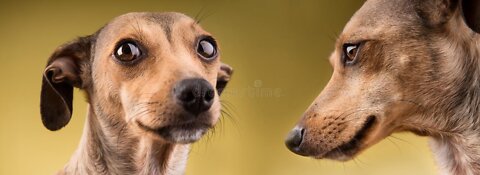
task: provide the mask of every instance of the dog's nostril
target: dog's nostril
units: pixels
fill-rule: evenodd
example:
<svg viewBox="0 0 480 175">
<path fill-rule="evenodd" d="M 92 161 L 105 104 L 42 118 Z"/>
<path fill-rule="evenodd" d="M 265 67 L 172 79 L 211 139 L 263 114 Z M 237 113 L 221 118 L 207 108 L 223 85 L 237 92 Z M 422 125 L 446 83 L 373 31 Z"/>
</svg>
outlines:
<svg viewBox="0 0 480 175">
<path fill-rule="evenodd" d="M 208 90 L 205 95 L 204 98 L 205 101 L 208 102 L 212 101 L 214 99 L 215 93 L 214 95 L 214 90 Z"/>
<path fill-rule="evenodd" d="M 193 91 L 187 91 L 183 93 L 181 93 L 181 96 L 180 94 L 179 99 L 185 102 L 191 102 L 195 100 L 195 93 L 194 95 Z"/>
</svg>

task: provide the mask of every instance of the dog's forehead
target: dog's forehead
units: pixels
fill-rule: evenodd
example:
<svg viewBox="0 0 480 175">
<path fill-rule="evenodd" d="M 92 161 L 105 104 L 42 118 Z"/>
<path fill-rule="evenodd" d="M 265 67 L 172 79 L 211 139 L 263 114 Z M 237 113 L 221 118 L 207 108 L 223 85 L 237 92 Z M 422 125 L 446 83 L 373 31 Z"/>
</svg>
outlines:
<svg viewBox="0 0 480 175">
<path fill-rule="evenodd" d="M 175 22 L 182 21 L 187 21 L 193 23 L 194 23 L 194 20 L 187 16 L 181 13 L 173 12 L 164 12 L 160 13 L 154 12 L 131 12 L 133 13 L 128 13 L 117 17 L 110 21 L 105 28 L 112 27 L 129 25 L 130 24 L 134 25 L 138 22 L 150 21 L 160 25 L 164 28 L 167 29 L 171 28 Z"/>
<path fill-rule="evenodd" d="M 405 26 L 409 26 L 418 19 L 412 3 L 407 0 L 367 0 L 364 4 L 354 15 L 346 25 L 342 33 L 341 39 L 353 42 L 360 40 L 376 39 L 381 35 L 401 31 Z"/>
<path fill-rule="evenodd" d="M 110 21 L 110 22 L 97 32 L 98 38 L 100 43 L 104 40 L 108 42 L 117 37 L 120 37 L 120 35 L 137 34 L 143 34 L 140 31 L 147 29 L 146 26 L 152 26 L 156 29 L 161 29 L 166 37 L 170 39 L 172 36 L 172 31 L 174 27 L 181 27 L 188 28 L 194 32 L 206 33 L 193 19 L 183 14 L 175 12 L 165 12 L 161 13 L 149 12 L 132 12 L 117 17 Z"/>
</svg>

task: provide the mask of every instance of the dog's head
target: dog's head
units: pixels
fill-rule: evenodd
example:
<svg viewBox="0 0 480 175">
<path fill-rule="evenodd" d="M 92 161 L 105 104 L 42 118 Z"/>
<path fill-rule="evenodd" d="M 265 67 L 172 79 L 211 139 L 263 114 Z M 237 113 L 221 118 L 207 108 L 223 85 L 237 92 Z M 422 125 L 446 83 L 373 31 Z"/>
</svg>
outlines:
<svg viewBox="0 0 480 175">
<path fill-rule="evenodd" d="M 69 122 L 72 112 L 72 102 L 73 86 L 86 91 L 88 101 L 91 106 L 90 112 L 101 118 L 102 127 L 114 127 L 120 122 L 127 123 L 128 127 L 140 132 L 173 143 L 190 143 L 197 140 L 210 128 L 216 123 L 220 115 L 221 106 L 219 100 L 219 96 L 229 80 L 233 70 L 228 65 L 221 63 L 217 44 L 214 38 L 200 27 L 194 20 L 182 14 L 176 13 L 131 13 L 117 17 L 93 35 L 77 39 L 58 48 L 50 58 L 43 76 L 41 99 L 41 113 L 43 124 L 50 130 L 58 130 Z"/>
<path fill-rule="evenodd" d="M 462 0 L 368 0 L 352 18 L 337 41 L 335 49 L 329 60 L 334 69 L 333 75 L 324 89 L 304 114 L 300 121 L 287 138 L 286 145 L 291 151 L 304 156 L 342 160 L 348 160 L 366 148 L 397 131 L 413 131 L 419 134 L 428 134 L 428 130 L 422 127 L 441 122 L 448 123 L 450 119 L 439 117 L 438 111 L 447 111 L 455 106 L 465 95 L 457 82 L 473 80 L 467 72 L 468 67 L 459 67 L 459 63 L 467 61 L 473 50 L 477 49 L 480 27 L 480 1 Z"/>
</svg>

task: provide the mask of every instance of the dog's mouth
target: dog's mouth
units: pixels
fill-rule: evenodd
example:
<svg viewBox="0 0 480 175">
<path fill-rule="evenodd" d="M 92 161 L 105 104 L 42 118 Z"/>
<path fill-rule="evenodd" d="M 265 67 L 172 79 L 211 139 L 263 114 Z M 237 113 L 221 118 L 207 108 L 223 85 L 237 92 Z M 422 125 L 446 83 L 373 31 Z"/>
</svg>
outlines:
<svg viewBox="0 0 480 175">
<path fill-rule="evenodd" d="M 317 159 L 323 158 L 339 160 L 349 160 L 362 150 L 362 144 L 364 141 L 368 133 L 374 125 L 377 119 L 373 116 L 369 116 L 361 128 L 354 136 L 351 140 L 343 144 L 342 144 L 335 148 L 320 156 L 314 158 L 319 158 Z"/>
<path fill-rule="evenodd" d="M 349 160 L 358 153 L 366 146 L 365 141 L 368 134 L 372 129 L 376 122 L 376 116 L 369 116 L 365 121 L 361 127 L 350 140 L 331 149 L 323 149 L 331 146 L 327 144 L 333 144 L 335 140 L 331 140 L 331 138 L 322 138 L 322 140 L 313 139 L 310 137 L 316 137 L 309 134 L 305 129 L 301 127 L 297 127 L 291 131 L 287 137 L 286 142 L 286 146 L 293 152 L 299 155 L 308 156 L 319 159 L 325 158 L 337 160 Z M 331 135 L 323 137 L 331 137 Z M 333 138 L 337 138 L 334 135 Z"/>
<path fill-rule="evenodd" d="M 200 122 L 192 122 L 177 124 L 168 125 L 157 128 L 153 128 L 148 126 L 144 124 L 137 120 L 137 125 L 142 129 L 153 134 L 153 135 L 161 137 L 164 140 L 168 142 L 174 143 L 187 144 L 192 143 L 199 140 L 212 126 L 208 124 Z"/>
</svg>

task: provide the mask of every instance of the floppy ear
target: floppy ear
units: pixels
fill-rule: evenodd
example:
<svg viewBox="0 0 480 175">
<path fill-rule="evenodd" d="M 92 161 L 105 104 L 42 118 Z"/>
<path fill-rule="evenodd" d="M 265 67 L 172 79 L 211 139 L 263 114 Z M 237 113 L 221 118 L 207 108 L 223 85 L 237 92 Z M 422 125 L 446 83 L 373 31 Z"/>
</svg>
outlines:
<svg viewBox="0 0 480 175">
<path fill-rule="evenodd" d="M 218 72 L 217 79 L 216 88 L 219 95 L 221 94 L 226 86 L 230 80 L 233 73 L 233 69 L 228 65 L 223 63 L 222 62 L 220 68 Z"/>
<path fill-rule="evenodd" d="M 40 109 L 42 121 L 46 128 L 53 131 L 57 130 L 65 126 L 70 120 L 72 113 L 73 87 L 82 87 L 81 70 L 82 72 L 80 65 L 89 60 L 90 54 L 91 41 L 90 36 L 87 37 L 83 37 L 61 46 L 53 53 L 48 62 L 43 74 L 40 102 Z"/>
<path fill-rule="evenodd" d="M 467 25 L 468 26 L 474 31 L 478 33 L 480 33 L 480 1 L 478 0 L 463 0 L 462 3 L 462 10 L 465 21 Z"/>
</svg>

